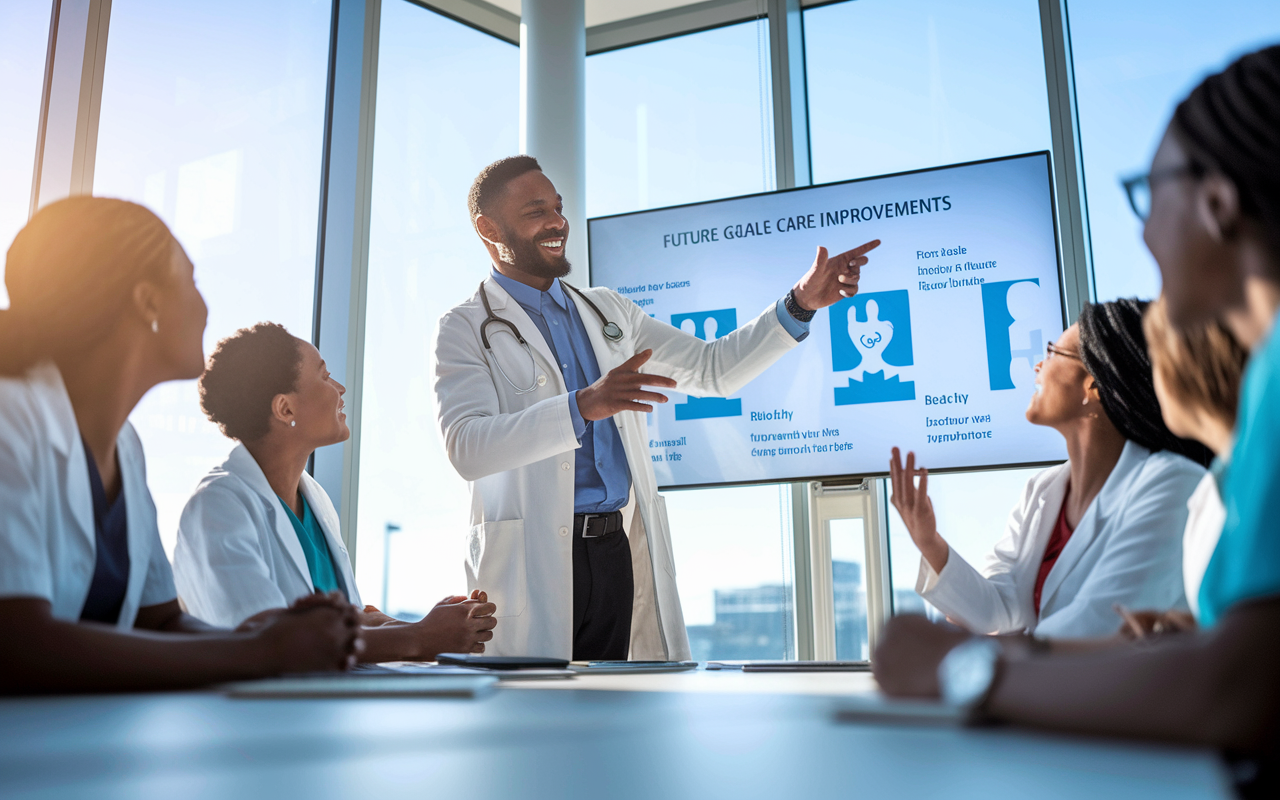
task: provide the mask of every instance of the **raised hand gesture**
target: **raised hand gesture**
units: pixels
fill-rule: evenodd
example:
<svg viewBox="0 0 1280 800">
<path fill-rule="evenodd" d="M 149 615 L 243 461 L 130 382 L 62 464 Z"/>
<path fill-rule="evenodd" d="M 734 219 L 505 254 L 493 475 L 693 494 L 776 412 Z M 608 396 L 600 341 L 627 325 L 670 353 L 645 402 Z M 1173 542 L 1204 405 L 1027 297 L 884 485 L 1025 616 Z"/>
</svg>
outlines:
<svg viewBox="0 0 1280 800">
<path fill-rule="evenodd" d="M 937 531 L 935 514 L 927 491 L 928 473 L 924 468 L 916 469 L 914 452 L 908 452 L 904 468 L 899 448 L 893 447 L 890 466 L 892 493 L 890 501 L 898 511 L 913 541 L 935 572 L 941 573 L 948 559 L 949 547 Z M 919 487 L 914 481 L 919 476 Z"/>
<path fill-rule="evenodd" d="M 796 302 L 804 309 L 814 311 L 830 306 L 843 298 L 852 297 L 857 293 L 861 267 L 869 262 L 865 254 L 879 246 L 881 242 L 877 239 L 829 258 L 826 247 L 818 247 L 814 263 L 793 289 Z"/>
<path fill-rule="evenodd" d="M 648 349 L 637 354 L 602 377 L 590 386 L 577 391 L 577 399 L 579 412 L 585 420 L 593 421 L 608 418 L 621 411 L 632 411 L 653 412 L 653 406 L 649 403 L 664 403 L 669 400 L 665 395 L 643 389 L 642 386 L 673 388 L 677 385 L 675 380 L 662 376 L 643 373 L 637 371 L 652 357 L 652 350 Z"/>
</svg>

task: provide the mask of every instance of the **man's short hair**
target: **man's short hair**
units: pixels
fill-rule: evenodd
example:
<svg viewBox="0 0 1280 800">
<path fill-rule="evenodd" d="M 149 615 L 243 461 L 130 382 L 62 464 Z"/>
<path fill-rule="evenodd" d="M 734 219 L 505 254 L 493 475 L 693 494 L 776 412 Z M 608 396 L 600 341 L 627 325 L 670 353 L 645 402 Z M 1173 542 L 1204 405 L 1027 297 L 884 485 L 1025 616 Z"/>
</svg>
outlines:
<svg viewBox="0 0 1280 800">
<path fill-rule="evenodd" d="M 480 215 L 488 212 L 493 202 L 511 181 L 530 171 L 541 171 L 540 165 L 534 157 L 526 155 L 517 155 L 500 159 L 484 167 L 474 180 L 468 195 L 468 207 L 473 226 Z"/>
</svg>

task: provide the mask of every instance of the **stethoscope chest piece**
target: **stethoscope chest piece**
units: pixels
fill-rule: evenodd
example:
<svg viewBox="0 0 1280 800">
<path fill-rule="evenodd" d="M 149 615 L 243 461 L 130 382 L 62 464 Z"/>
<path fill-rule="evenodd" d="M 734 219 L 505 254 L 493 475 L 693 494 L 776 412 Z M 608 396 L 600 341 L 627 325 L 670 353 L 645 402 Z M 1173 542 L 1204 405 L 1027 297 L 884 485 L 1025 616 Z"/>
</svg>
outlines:
<svg viewBox="0 0 1280 800">
<path fill-rule="evenodd" d="M 612 342 L 617 342 L 623 338 L 623 332 L 617 324 L 609 320 L 603 328 L 603 335 Z"/>
</svg>

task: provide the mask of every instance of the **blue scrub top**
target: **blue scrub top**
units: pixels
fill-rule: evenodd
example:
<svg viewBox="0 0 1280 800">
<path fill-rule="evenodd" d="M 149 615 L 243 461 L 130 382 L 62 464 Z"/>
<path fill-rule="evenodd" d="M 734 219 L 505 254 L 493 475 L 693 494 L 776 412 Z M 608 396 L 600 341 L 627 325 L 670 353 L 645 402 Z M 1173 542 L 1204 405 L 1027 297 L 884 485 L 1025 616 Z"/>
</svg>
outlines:
<svg viewBox="0 0 1280 800">
<path fill-rule="evenodd" d="M 94 516 L 95 536 L 95 569 L 80 619 L 116 625 L 126 595 L 130 570 L 127 512 L 123 486 L 113 501 L 108 503 L 103 482 L 92 453 L 82 437 L 88 468 Z"/>
<path fill-rule="evenodd" d="M 1213 626 L 1235 603 L 1280 594 L 1280 530 L 1277 503 L 1280 498 L 1280 337 L 1273 333 L 1265 345 L 1256 352 L 1250 362 L 1243 384 L 1236 443 L 1222 483 L 1226 519 L 1222 533 L 1204 576 L 1199 593 L 1200 621 L 1206 627 Z"/>
<path fill-rule="evenodd" d="M 324 533 L 304 496 L 301 496 L 303 514 L 301 520 L 281 498 L 280 502 L 289 518 L 303 550 L 314 588 L 318 592 L 340 591 L 345 595 L 346 591 L 338 572 L 335 568 L 331 551 Z"/>
</svg>

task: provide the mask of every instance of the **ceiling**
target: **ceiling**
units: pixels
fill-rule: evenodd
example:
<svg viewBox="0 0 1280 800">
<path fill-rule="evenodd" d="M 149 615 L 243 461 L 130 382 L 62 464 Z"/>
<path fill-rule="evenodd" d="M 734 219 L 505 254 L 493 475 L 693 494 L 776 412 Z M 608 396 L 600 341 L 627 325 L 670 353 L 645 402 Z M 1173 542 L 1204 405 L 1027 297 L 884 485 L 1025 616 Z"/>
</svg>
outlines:
<svg viewBox="0 0 1280 800">
<path fill-rule="evenodd" d="M 691 2 L 685 0 L 585 0 L 585 23 L 588 28 L 676 8 L 699 4 L 705 0 L 698 0 Z M 487 0 L 491 4 L 519 17 L 521 10 L 521 0 Z M 760 0 L 761 7 L 764 8 L 764 0 Z"/>
</svg>

